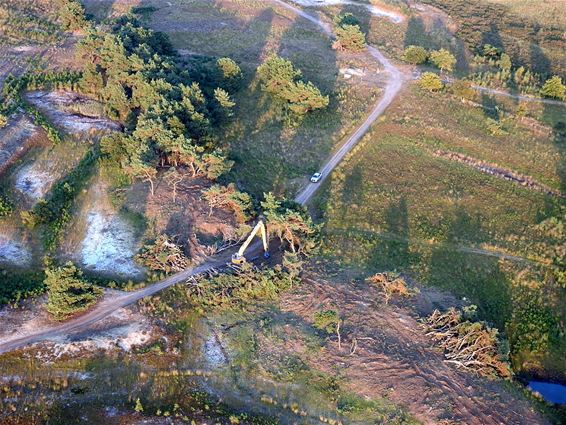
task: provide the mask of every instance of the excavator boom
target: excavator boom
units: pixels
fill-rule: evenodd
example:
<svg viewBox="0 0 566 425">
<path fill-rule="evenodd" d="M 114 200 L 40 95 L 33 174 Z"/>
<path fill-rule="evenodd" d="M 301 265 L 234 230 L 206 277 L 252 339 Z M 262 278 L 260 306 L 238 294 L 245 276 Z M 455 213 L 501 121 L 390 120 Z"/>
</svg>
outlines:
<svg viewBox="0 0 566 425">
<path fill-rule="evenodd" d="M 264 252 L 264 258 L 269 258 L 267 233 L 266 228 L 264 222 L 260 219 L 253 229 L 250 234 L 244 242 L 239 249 L 237 253 L 233 254 L 232 259 L 232 263 L 237 264 L 243 264 L 246 260 L 244 254 L 247 249 L 256 235 L 260 236 L 262 240 Z"/>
</svg>

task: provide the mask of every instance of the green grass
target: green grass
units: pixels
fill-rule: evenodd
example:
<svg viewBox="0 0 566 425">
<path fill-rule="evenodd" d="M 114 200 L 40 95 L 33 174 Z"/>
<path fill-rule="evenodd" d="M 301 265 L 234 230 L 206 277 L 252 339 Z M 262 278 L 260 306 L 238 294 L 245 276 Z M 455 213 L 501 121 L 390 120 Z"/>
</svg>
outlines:
<svg viewBox="0 0 566 425">
<path fill-rule="evenodd" d="M 478 305 L 481 316 L 494 324 L 510 338 L 516 370 L 538 369 L 544 373 L 564 373 L 559 363 L 566 343 L 563 327 L 565 316 L 560 299 L 565 292 L 545 276 L 545 267 L 537 263 L 514 263 L 470 252 L 469 247 L 496 250 L 545 262 L 549 259 L 538 256 L 534 246 L 547 240 L 533 227 L 545 218 L 558 214 L 563 201 L 480 172 L 471 167 L 434 156 L 434 149 L 461 152 L 479 159 L 530 175 L 555 188 L 561 188 L 560 164 L 563 158 L 554 136 L 536 131 L 508 116 L 504 124 L 510 134 L 496 137 L 485 130 L 485 116 L 480 108 L 466 106 L 444 94 L 424 99 L 417 90 L 410 88 L 389 111 L 389 117 L 377 125 L 332 176 L 318 202 L 324 210 L 324 253 L 340 262 L 364 268 L 368 273 L 385 270 L 397 270 L 408 274 L 427 284 L 445 289 Z M 540 110 L 539 118 L 551 121 L 552 116 Z M 540 331 L 533 332 L 534 323 Z"/>
<path fill-rule="evenodd" d="M 339 72 L 340 67 L 364 67 L 358 58 L 339 58 L 332 49 L 330 41 L 314 26 L 297 20 L 293 12 L 254 0 L 244 0 L 211 7 L 209 3 L 200 0 L 174 7 L 162 8 L 152 13 L 150 26 L 169 34 L 174 46 L 184 52 L 216 57 L 229 56 L 239 63 L 245 73 L 245 87 L 233 96 L 237 104 L 232 122 L 222 132 L 221 136 L 237 163 L 229 179 L 237 179 L 245 189 L 257 195 L 270 190 L 292 194 L 306 181 L 306 177 L 317 169 L 343 137 L 363 116 L 369 106 L 376 98 L 377 89 L 366 87 L 356 87 L 344 81 Z M 327 110 L 310 114 L 298 128 L 289 128 L 282 123 L 269 99 L 260 91 L 255 82 L 255 70 L 268 52 L 275 52 L 288 59 L 303 72 L 304 79 L 311 81 L 330 97 L 330 104 Z"/>
</svg>

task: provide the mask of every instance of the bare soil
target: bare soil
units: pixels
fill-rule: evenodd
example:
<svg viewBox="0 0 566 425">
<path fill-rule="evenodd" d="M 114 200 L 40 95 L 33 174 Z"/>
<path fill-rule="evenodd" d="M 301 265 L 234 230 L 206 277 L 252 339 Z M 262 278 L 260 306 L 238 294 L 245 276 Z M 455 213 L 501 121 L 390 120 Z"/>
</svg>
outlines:
<svg viewBox="0 0 566 425">
<path fill-rule="evenodd" d="M 513 391 L 501 381 L 490 380 L 457 370 L 444 362 L 443 354 L 432 346 L 431 342 L 420 327 L 415 308 L 408 305 L 417 305 L 422 314 L 442 303 L 449 302 L 451 298 L 438 293 L 422 294 L 409 301 L 387 306 L 383 304 L 378 290 L 363 283 L 332 283 L 313 277 L 306 279 L 300 288 L 284 296 L 281 303 L 283 310 L 296 315 L 308 322 L 312 322 L 315 311 L 328 308 L 337 308 L 344 320 L 344 328 L 342 332 L 342 350 L 338 349 L 337 339 L 333 337 L 320 352 L 304 354 L 311 367 L 330 373 L 338 372 L 345 377 L 351 390 L 363 396 L 378 398 L 385 397 L 401 405 L 406 405 L 410 412 L 425 423 L 506 424 L 531 424 L 548 423 L 543 417 L 533 411 L 529 402 L 518 392 Z M 285 349 L 305 353 L 307 349 L 291 337 L 286 340 Z M 351 353 L 354 338 L 357 342 L 357 348 Z"/>
<path fill-rule="evenodd" d="M 173 202 L 173 189 L 162 177 L 162 171 L 155 182 L 154 196 L 150 195 L 148 182 L 137 182 L 126 193 L 126 208 L 132 212 L 145 214 L 149 228 L 146 233 L 149 238 L 165 233 L 171 237 L 184 248 L 186 254 L 193 260 L 197 260 L 214 253 L 217 248 L 223 246 L 225 240 L 229 240 L 233 237 L 237 224 L 231 212 L 215 208 L 211 215 L 208 203 L 200 197 L 203 190 L 211 186 L 211 182 L 205 179 L 192 178 L 187 171 L 180 170 L 187 177 L 177 185 L 175 200 Z"/>
<path fill-rule="evenodd" d="M 24 156 L 27 151 L 34 145 L 46 145 L 48 142 L 44 133 L 41 129 L 34 125 L 30 118 L 23 114 L 16 114 L 9 119 L 8 123 L 4 128 L 0 128 L 0 175 L 12 164 L 18 159 Z"/>
</svg>

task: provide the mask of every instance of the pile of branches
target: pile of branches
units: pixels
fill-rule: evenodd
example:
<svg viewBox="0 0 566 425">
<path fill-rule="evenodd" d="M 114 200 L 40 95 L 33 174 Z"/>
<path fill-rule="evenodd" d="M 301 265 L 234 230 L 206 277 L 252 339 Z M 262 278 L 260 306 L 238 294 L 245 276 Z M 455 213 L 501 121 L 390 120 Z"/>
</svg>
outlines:
<svg viewBox="0 0 566 425">
<path fill-rule="evenodd" d="M 367 282 L 378 287 L 382 290 L 385 304 L 387 304 L 393 295 L 398 295 L 402 297 L 406 297 L 410 295 L 410 292 L 404 279 L 396 274 L 390 273 L 378 273 L 366 279 Z"/>
<path fill-rule="evenodd" d="M 136 261 L 142 264 L 149 269 L 155 271 L 161 271 L 167 274 L 180 272 L 188 268 L 190 261 L 185 255 L 182 249 L 176 244 L 166 235 L 160 235 L 153 244 L 145 245 L 136 257 Z"/>
<path fill-rule="evenodd" d="M 446 362 L 456 365 L 456 367 L 474 371 L 484 376 L 496 376 L 504 378 L 510 378 L 512 373 L 508 363 L 500 355 L 497 329 L 489 328 L 485 323 L 464 321 L 461 314 L 458 310 L 452 308 L 443 313 L 436 310 L 426 319 L 424 324 L 428 335 L 441 347 L 445 350 Z"/>
</svg>

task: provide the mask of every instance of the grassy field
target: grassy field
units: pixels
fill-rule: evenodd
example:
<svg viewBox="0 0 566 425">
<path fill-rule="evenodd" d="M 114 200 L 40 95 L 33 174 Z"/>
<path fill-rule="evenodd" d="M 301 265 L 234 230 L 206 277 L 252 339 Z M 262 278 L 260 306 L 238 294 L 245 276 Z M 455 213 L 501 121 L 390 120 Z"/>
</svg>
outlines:
<svg viewBox="0 0 566 425">
<path fill-rule="evenodd" d="M 513 344 L 514 359 L 518 370 L 537 370 L 542 363 L 551 373 L 563 374 L 564 326 L 566 312 L 559 300 L 565 291 L 546 279 L 543 265 L 504 261 L 492 256 L 477 255 L 471 249 L 480 248 L 508 253 L 546 262 L 533 247 L 546 241 L 535 226 L 546 218 L 559 214 L 563 201 L 494 176 L 483 174 L 472 167 L 434 155 L 437 149 L 459 153 L 528 175 L 554 188 L 564 190 L 563 170 L 564 154 L 551 125 L 534 125 L 535 117 L 559 127 L 557 111 L 531 109 L 528 114 L 534 117 L 521 119 L 508 114 L 501 124 L 506 133 L 494 136 L 487 127 L 485 107 L 466 105 L 448 95 L 424 95 L 414 86 L 404 92 L 382 122 L 375 126 L 372 131 L 333 175 L 319 201 L 326 221 L 324 232 L 325 254 L 369 271 L 394 270 L 404 272 L 426 283 L 446 289 L 478 305 L 481 315 L 505 331 Z M 530 337 L 541 342 L 530 345 Z"/>
<path fill-rule="evenodd" d="M 230 57 L 238 62 L 245 74 L 245 85 L 235 96 L 236 106 L 234 116 L 221 135 L 232 156 L 237 162 L 230 179 L 236 179 L 242 187 L 258 195 L 265 191 L 287 192 L 293 194 L 319 166 L 333 149 L 364 115 L 379 93 L 373 81 L 360 81 L 359 77 L 346 81 L 338 70 L 342 68 L 364 68 L 369 79 L 376 70 L 373 61 L 368 63 L 363 55 L 338 54 L 331 49 L 330 41 L 315 27 L 297 19 L 291 12 L 256 0 L 218 1 L 213 4 L 204 0 L 192 2 L 171 2 L 173 6 L 165 6 L 160 2 L 144 1 L 137 6 L 156 6 L 157 10 L 146 16 L 148 25 L 169 35 L 174 46 L 189 61 L 199 57 Z M 270 52 L 275 52 L 293 62 L 303 73 L 304 79 L 311 81 L 330 97 L 330 105 L 326 110 L 314 113 L 308 117 L 297 127 L 286 126 L 278 119 L 276 111 L 271 102 L 259 89 L 255 80 L 255 69 Z M 100 15 L 111 10 L 96 2 L 87 2 L 87 12 Z"/>
<path fill-rule="evenodd" d="M 543 26 L 552 26 L 564 28 L 566 25 L 563 14 L 565 4 L 563 0 L 488 0 L 489 2 L 506 6 L 511 13 L 521 16 L 527 16 Z"/>
</svg>

